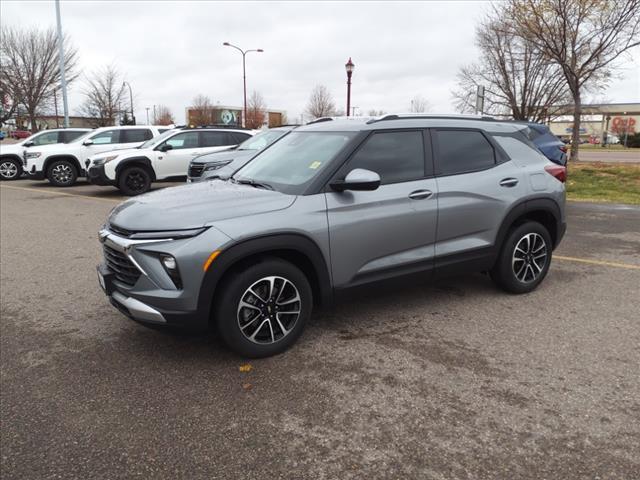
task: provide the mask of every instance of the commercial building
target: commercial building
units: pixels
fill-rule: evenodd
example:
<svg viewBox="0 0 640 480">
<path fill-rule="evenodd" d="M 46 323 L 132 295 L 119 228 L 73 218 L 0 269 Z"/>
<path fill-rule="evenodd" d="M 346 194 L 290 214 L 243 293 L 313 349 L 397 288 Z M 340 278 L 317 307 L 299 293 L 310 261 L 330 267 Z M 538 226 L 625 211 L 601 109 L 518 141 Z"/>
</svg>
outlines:
<svg viewBox="0 0 640 480">
<path fill-rule="evenodd" d="M 191 106 L 186 108 L 185 115 L 187 125 L 218 124 L 242 126 L 242 117 L 243 107 L 216 105 L 205 110 Z M 286 123 L 286 112 L 282 110 L 268 110 L 261 115 L 265 118 L 260 119 L 260 123 L 269 127 L 276 127 Z"/>
<path fill-rule="evenodd" d="M 582 112 L 580 132 L 580 138 L 591 143 L 611 142 L 611 138 L 615 137 L 623 144 L 625 135 L 631 135 L 640 131 L 640 103 L 617 103 L 615 104 L 590 104 L 582 106 Z M 573 118 L 572 114 L 573 105 L 554 107 L 559 109 L 560 116 L 548 123 L 552 132 L 560 138 L 567 139 L 571 137 L 573 129 Z"/>
</svg>

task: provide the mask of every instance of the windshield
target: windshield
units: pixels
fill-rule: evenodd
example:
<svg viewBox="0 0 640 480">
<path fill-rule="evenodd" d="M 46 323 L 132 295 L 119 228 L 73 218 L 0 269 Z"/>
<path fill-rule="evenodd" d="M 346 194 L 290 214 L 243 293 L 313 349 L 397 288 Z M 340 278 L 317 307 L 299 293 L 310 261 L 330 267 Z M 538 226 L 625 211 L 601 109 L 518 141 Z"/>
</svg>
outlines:
<svg viewBox="0 0 640 480">
<path fill-rule="evenodd" d="M 232 178 L 238 181 L 245 181 L 250 180 L 254 182 L 268 185 L 284 193 L 298 194 L 302 193 L 307 185 L 318 175 L 354 136 L 356 132 L 293 132 L 277 142 L 256 157 L 244 167 L 234 174 Z"/>
<path fill-rule="evenodd" d="M 237 150 L 251 150 L 258 151 L 263 149 L 271 144 L 279 138 L 288 132 L 284 130 L 266 130 L 268 131 L 261 132 L 243 142 L 238 146 Z"/>
<path fill-rule="evenodd" d="M 141 149 L 146 148 L 150 148 L 155 145 L 162 141 L 168 137 L 176 133 L 179 130 L 171 129 L 170 129 L 159 135 L 148 140 L 138 147 L 139 148 Z"/>
</svg>

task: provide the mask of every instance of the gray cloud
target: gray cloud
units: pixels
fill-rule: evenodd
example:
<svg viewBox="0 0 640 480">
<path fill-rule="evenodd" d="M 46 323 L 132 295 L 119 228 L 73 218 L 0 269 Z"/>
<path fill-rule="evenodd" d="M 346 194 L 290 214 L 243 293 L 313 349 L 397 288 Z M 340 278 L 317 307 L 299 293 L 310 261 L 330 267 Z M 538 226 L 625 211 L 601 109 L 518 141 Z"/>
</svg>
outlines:
<svg viewBox="0 0 640 480">
<path fill-rule="evenodd" d="M 352 103 L 364 113 L 373 108 L 388 111 L 407 111 L 412 97 L 419 94 L 428 99 L 435 112 L 450 113 L 454 111 L 450 95 L 459 66 L 473 61 L 478 52 L 474 44 L 474 25 L 488 6 L 488 2 L 232 2 L 178 1 L 63 1 L 61 5 L 64 28 L 79 51 L 83 71 L 87 72 L 110 63 L 117 65 L 134 89 L 137 118 L 145 119 L 145 108 L 160 103 L 170 106 L 178 122 L 184 121 L 184 109 L 195 95 L 201 93 L 225 105 L 242 105 L 241 58 L 239 52 L 221 45 L 225 40 L 246 48 L 263 48 L 266 52 L 247 55 L 247 90 L 260 90 L 270 108 L 288 110 L 290 121 L 299 118 L 314 84 L 325 84 L 333 94 L 338 106 L 344 108 L 346 93 L 344 64 L 350 56 L 356 65 L 353 80 Z M 3 0 L 0 4 L 0 17 L 3 24 L 46 27 L 55 25 L 54 1 L 20 2 Z M 611 101 L 639 101 L 640 49 L 636 49 L 634 58 L 624 62 L 621 75 L 603 95 Z M 82 101 L 82 84 L 80 80 L 72 86 L 70 97 L 72 113 Z"/>
</svg>

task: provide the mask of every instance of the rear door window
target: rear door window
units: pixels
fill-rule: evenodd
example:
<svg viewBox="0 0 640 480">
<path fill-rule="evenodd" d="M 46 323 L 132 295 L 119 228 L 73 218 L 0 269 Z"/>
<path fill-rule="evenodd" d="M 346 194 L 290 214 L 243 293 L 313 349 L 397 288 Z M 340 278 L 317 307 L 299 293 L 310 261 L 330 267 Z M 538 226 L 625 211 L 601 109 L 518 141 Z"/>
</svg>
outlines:
<svg viewBox="0 0 640 480">
<path fill-rule="evenodd" d="M 149 129 L 125 129 L 122 131 L 123 139 L 122 143 L 140 143 L 153 138 L 153 132 Z"/>
<path fill-rule="evenodd" d="M 200 139 L 202 147 L 213 147 L 233 145 L 235 144 L 235 140 L 226 132 L 208 131 L 200 132 Z"/>
<path fill-rule="evenodd" d="M 436 130 L 435 133 L 438 154 L 437 157 L 439 174 L 444 175 L 451 175 L 481 170 L 493 167 L 496 163 L 496 158 L 494 148 L 487 138 L 480 131 L 466 130 L 452 130 Z"/>
</svg>

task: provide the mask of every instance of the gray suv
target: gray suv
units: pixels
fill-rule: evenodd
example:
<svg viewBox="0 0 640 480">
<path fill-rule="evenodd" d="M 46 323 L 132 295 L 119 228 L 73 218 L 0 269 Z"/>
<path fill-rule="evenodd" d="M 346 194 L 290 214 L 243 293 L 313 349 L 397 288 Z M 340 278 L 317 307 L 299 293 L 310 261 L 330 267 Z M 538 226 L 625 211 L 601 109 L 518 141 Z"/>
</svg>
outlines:
<svg viewBox="0 0 640 480">
<path fill-rule="evenodd" d="M 425 280 L 454 273 L 487 271 L 498 286 L 511 293 L 526 293 L 536 288 L 548 273 L 552 252 L 565 233 L 565 168 L 548 161 L 526 137 L 523 125 L 483 117 L 387 116 L 375 119 L 327 119 L 296 129 L 264 151 L 226 181 L 216 180 L 161 190 L 126 201 L 114 208 L 100 234 L 105 260 L 98 268 L 99 280 L 112 304 L 131 319 L 154 325 L 206 327 L 212 322 L 231 349 L 247 357 L 262 357 L 282 352 L 299 338 L 314 306 L 330 303 L 336 293 L 354 286 L 415 273 Z"/>
</svg>

